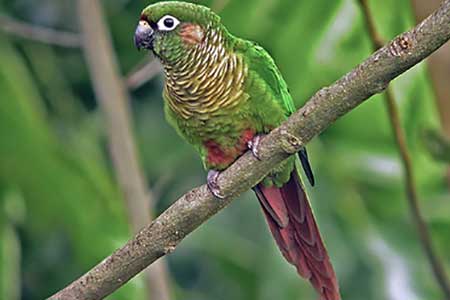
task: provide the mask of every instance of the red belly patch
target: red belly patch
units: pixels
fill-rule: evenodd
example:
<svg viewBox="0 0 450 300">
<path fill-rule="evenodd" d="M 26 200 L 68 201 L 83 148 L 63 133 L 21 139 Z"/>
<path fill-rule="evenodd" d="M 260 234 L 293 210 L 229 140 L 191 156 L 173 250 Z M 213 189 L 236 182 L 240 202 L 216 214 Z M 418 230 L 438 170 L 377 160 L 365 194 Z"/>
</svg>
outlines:
<svg viewBox="0 0 450 300">
<path fill-rule="evenodd" d="M 223 146 L 219 144 L 213 140 L 207 140 L 204 144 L 207 150 L 207 162 L 210 167 L 217 169 L 224 169 L 230 165 L 241 155 L 247 150 L 247 143 L 255 136 L 255 132 L 252 128 L 244 130 L 234 146 L 228 147 Z"/>
</svg>

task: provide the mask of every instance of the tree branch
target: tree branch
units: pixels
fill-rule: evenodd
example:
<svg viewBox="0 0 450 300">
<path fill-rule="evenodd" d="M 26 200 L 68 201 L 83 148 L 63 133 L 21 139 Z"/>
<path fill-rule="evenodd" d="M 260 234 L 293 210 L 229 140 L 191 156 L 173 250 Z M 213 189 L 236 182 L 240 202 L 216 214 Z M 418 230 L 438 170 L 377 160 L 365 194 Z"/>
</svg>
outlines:
<svg viewBox="0 0 450 300">
<path fill-rule="evenodd" d="M 140 166 L 136 147 L 134 139 L 129 106 L 130 101 L 129 96 L 124 87 L 110 38 L 110 34 L 104 21 L 102 9 L 98 0 L 78 0 L 78 12 L 80 27 L 82 34 L 83 48 L 94 85 L 94 89 L 101 108 L 105 116 L 107 128 L 110 152 L 117 179 L 123 193 L 123 197 L 133 233 L 137 233 L 141 228 L 152 220 L 154 199 L 147 187 L 143 172 Z M 145 280 L 148 290 L 151 299 L 166 300 L 171 300 L 166 263 L 162 260 L 147 270 Z"/>
<path fill-rule="evenodd" d="M 433 246 L 432 239 L 419 207 L 419 202 L 417 188 L 414 178 L 414 171 L 410 153 L 408 149 L 405 134 L 401 126 L 401 122 L 397 106 L 392 89 L 388 87 L 385 93 L 385 100 L 394 136 L 399 152 L 405 175 L 405 186 L 408 204 L 410 209 L 412 219 L 414 223 L 421 242 L 435 277 L 442 291 L 447 299 L 450 299 L 450 284 L 444 268 L 444 264 L 435 252 Z M 374 50 L 381 48 L 384 44 L 383 39 L 376 29 L 376 25 L 367 0 L 359 0 Z"/>
<path fill-rule="evenodd" d="M 160 257 L 173 251 L 178 244 L 191 232 L 227 205 L 240 194 L 254 186 L 278 164 L 289 156 L 293 154 L 314 137 L 331 125 L 334 121 L 357 106 L 374 94 L 382 92 L 390 81 L 418 63 L 450 39 L 450 0 L 445 0 L 439 9 L 415 28 L 398 36 L 387 45 L 376 52 L 361 64 L 330 86 L 319 90 L 301 109 L 295 113 L 284 123 L 262 139 L 259 151 L 262 160 L 258 161 L 251 153 L 246 153 L 219 176 L 218 183 L 223 193 L 229 196 L 223 200 L 215 199 L 205 185 L 196 188 L 184 195 L 150 224 L 142 229 L 134 238 L 66 288 L 54 295 L 49 299 L 101 299 L 117 289 L 142 270 Z"/>
<path fill-rule="evenodd" d="M 18 21 L 4 15 L 0 15 L 0 29 L 5 32 L 9 34 L 14 35 L 27 39 L 36 41 L 47 44 L 59 46 L 61 47 L 76 48 L 80 47 L 81 42 L 78 34 L 70 32 L 60 31 L 49 28 L 42 27 L 25 23 L 25 22 Z"/>
</svg>

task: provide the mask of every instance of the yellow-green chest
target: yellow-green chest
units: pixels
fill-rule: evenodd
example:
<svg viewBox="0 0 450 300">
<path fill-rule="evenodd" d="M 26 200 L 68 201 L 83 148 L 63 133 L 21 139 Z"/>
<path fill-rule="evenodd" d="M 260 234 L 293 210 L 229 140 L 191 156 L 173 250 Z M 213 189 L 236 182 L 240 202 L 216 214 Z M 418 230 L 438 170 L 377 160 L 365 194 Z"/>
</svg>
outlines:
<svg viewBox="0 0 450 300">
<path fill-rule="evenodd" d="M 244 92 L 244 82 L 248 72 L 247 68 L 242 55 L 228 51 L 220 44 L 220 38 L 216 38 L 216 43 L 203 43 L 197 46 L 176 66 L 165 66 L 166 82 L 164 92 L 164 97 L 169 107 L 177 117 L 186 120 L 192 119 L 206 121 L 217 116 L 221 116 L 233 110 L 233 108 L 246 101 L 247 97 Z"/>
</svg>

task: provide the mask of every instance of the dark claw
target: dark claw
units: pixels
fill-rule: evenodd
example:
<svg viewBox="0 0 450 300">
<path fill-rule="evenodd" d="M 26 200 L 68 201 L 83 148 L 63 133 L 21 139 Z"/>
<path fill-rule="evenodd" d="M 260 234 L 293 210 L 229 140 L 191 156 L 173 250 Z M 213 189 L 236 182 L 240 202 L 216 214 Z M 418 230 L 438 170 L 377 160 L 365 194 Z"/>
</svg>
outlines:
<svg viewBox="0 0 450 300">
<path fill-rule="evenodd" d="M 224 199 L 225 197 L 221 192 L 219 187 L 217 183 L 218 178 L 220 174 L 220 172 L 216 170 L 209 170 L 207 176 L 207 185 L 209 189 L 214 196 L 219 199 Z"/>
<path fill-rule="evenodd" d="M 255 135 L 247 144 L 248 149 L 251 150 L 251 151 L 253 155 L 256 159 L 261 160 L 260 156 L 259 155 L 258 150 L 261 139 L 264 135 L 260 134 L 259 135 Z"/>
</svg>

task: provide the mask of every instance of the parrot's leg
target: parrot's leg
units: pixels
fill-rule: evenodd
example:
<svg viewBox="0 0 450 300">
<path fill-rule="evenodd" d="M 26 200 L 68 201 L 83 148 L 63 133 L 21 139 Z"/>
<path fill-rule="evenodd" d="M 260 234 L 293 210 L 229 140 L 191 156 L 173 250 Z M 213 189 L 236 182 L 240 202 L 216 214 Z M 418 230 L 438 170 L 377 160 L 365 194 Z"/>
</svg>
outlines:
<svg viewBox="0 0 450 300">
<path fill-rule="evenodd" d="M 247 144 L 248 149 L 251 150 L 251 151 L 253 155 L 256 159 L 261 160 L 261 159 L 258 152 L 259 145 L 261 140 L 265 135 L 266 134 L 257 134 L 259 135 L 255 135 Z"/>
<path fill-rule="evenodd" d="M 218 178 L 220 174 L 220 172 L 216 170 L 212 170 L 212 169 L 208 171 L 207 178 L 207 185 L 209 189 L 214 196 L 219 199 L 224 199 L 225 197 L 220 190 L 220 189 L 217 183 Z"/>
</svg>

